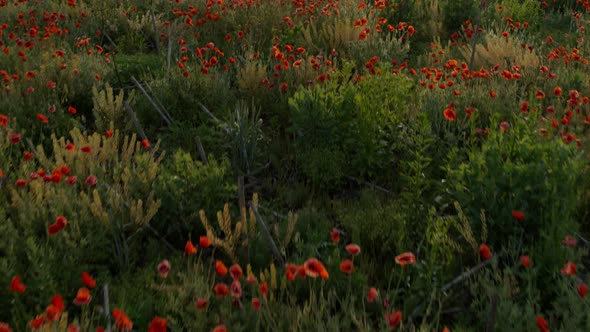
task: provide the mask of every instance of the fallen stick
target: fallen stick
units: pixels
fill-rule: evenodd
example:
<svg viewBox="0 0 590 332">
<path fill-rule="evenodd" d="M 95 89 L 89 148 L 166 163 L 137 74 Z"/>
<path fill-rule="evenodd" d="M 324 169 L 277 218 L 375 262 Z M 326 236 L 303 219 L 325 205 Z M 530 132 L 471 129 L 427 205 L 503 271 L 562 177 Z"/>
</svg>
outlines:
<svg viewBox="0 0 590 332">
<path fill-rule="evenodd" d="M 285 266 L 284 265 L 284 261 L 274 241 L 271 236 L 269 231 L 266 225 L 260 215 L 257 209 L 251 201 L 249 205 L 251 207 L 255 214 L 257 222 L 258 222 L 263 230 L 263 232 L 266 236 L 268 240 L 269 244 L 274 255 L 279 263 L 279 267 Z"/>
<path fill-rule="evenodd" d="M 148 139 L 142 127 L 137 118 L 135 113 L 130 106 L 127 101 L 124 101 L 124 106 L 131 118 L 134 123 L 135 126 L 142 139 Z"/>
<path fill-rule="evenodd" d="M 445 292 L 451 288 L 457 285 L 463 281 L 476 272 L 488 265 L 491 264 L 493 258 L 488 260 L 487 260 L 475 266 L 469 270 L 458 276 L 450 282 L 443 286 L 441 289 L 442 292 Z"/>
<path fill-rule="evenodd" d="M 147 99 L 148 101 L 152 106 L 161 116 L 167 124 L 168 125 L 170 125 L 172 121 L 167 117 L 164 113 L 156 104 L 143 87 L 137 80 L 133 75 L 131 79 L 135 86 L 139 88 L 139 89 L 142 93 Z"/>
<path fill-rule="evenodd" d="M 199 152 L 200 157 L 204 166 L 208 164 L 208 160 L 203 146 L 199 136 L 196 136 L 195 141 L 196 144 Z"/>
</svg>

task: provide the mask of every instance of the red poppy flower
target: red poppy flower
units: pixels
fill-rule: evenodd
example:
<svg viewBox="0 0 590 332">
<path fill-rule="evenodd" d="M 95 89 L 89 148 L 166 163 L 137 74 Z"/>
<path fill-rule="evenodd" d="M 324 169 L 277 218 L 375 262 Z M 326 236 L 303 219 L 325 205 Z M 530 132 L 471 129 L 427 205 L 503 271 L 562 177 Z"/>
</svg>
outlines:
<svg viewBox="0 0 590 332">
<path fill-rule="evenodd" d="M 239 264 L 234 264 L 229 268 L 229 272 L 231 276 L 234 280 L 236 280 L 240 279 L 243 273 L 243 272 Z"/>
<path fill-rule="evenodd" d="M 73 115 L 77 113 L 77 112 L 76 108 L 75 108 L 71 106 L 68 107 L 68 112 Z"/>
<path fill-rule="evenodd" d="M 74 185 L 77 180 L 77 176 L 71 176 L 65 179 L 66 183 L 68 183 L 70 185 Z"/>
<path fill-rule="evenodd" d="M 304 263 L 304 267 L 306 275 L 315 278 L 319 276 L 323 279 L 327 279 L 329 278 L 329 274 L 327 270 L 323 264 L 318 260 L 315 258 L 310 258 Z M 359 250 L 360 252 L 360 247 Z"/>
<path fill-rule="evenodd" d="M 449 121 L 455 121 L 456 119 L 456 115 L 455 111 L 449 108 L 448 108 L 443 111 L 443 116 Z"/>
<path fill-rule="evenodd" d="M 385 317 L 388 323 L 389 327 L 393 328 L 397 326 L 401 321 L 402 319 L 402 314 L 399 310 L 394 313 L 387 313 L 386 312 Z"/>
<path fill-rule="evenodd" d="M 583 283 L 579 285 L 577 289 L 578 291 L 578 293 L 582 299 L 584 299 L 587 293 L 588 289 L 588 287 L 584 284 Z"/>
<path fill-rule="evenodd" d="M 8 324 L 3 322 L 0 322 L 0 332 L 12 332 L 12 330 Z"/>
<path fill-rule="evenodd" d="M 502 121 L 500 124 L 500 130 L 501 128 L 502 132 L 506 132 L 509 128 L 510 127 L 510 123 L 506 121 Z"/>
<path fill-rule="evenodd" d="M 378 292 L 376 288 L 372 287 L 371 287 L 368 292 L 367 297 L 367 301 L 371 303 L 375 301 L 375 300 L 378 296 Z"/>
<path fill-rule="evenodd" d="M 59 183 L 61 180 L 63 176 L 62 171 L 58 169 L 54 169 L 51 176 L 49 178 L 50 181 L 55 183 Z"/>
<path fill-rule="evenodd" d="M 26 186 L 27 182 L 25 179 L 17 179 L 17 182 L 16 180 L 15 184 L 17 187 L 22 187 Z"/>
<path fill-rule="evenodd" d="M 61 311 L 65 310 L 65 304 L 63 299 L 61 295 L 56 295 L 52 297 L 51 301 L 51 305 L 55 306 L 59 311 Z"/>
<path fill-rule="evenodd" d="M 167 319 L 156 316 L 152 319 L 152 320 L 148 328 L 148 332 L 166 332 L 167 330 Z"/>
<path fill-rule="evenodd" d="M 252 298 L 252 302 L 251 300 L 253 310 L 255 311 L 259 311 L 261 304 L 261 302 L 259 298 Z"/>
<path fill-rule="evenodd" d="M 246 280 L 249 284 L 253 285 L 253 284 L 257 283 L 257 278 L 252 274 L 251 274 L 247 276 Z"/>
<path fill-rule="evenodd" d="M 48 123 L 48 118 L 42 114 L 38 113 L 36 116 L 36 118 L 40 121 L 44 123 Z"/>
<path fill-rule="evenodd" d="M 512 210 L 512 215 L 515 220 L 519 221 L 523 221 L 525 218 L 525 216 L 524 212 L 516 210 Z"/>
<path fill-rule="evenodd" d="M 75 146 L 72 144 L 70 143 L 66 145 L 65 148 L 65 149 L 69 151 L 73 151 L 75 150 Z"/>
<path fill-rule="evenodd" d="M 104 332 L 104 328 L 102 326 L 98 326 L 96 330 L 96 332 Z"/>
<path fill-rule="evenodd" d="M 141 141 L 141 144 L 144 149 L 147 150 L 150 148 L 150 143 L 148 139 L 145 139 Z"/>
<path fill-rule="evenodd" d="M 27 287 L 26 286 L 26 285 L 21 282 L 21 279 L 19 275 L 16 276 L 11 279 L 11 283 L 10 290 L 14 292 L 20 293 L 24 293 Z"/>
<path fill-rule="evenodd" d="M 564 245 L 571 247 L 576 247 L 577 243 L 576 239 L 574 237 L 570 236 L 566 236 L 566 237 L 562 242 L 562 244 L 566 244 Z"/>
<path fill-rule="evenodd" d="M 294 281 L 297 274 L 298 268 L 299 267 L 290 263 L 286 263 L 286 275 L 288 280 L 290 281 Z"/>
<path fill-rule="evenodd" d="M 192 242 L 192 241 L 188 240 L 185 246 L 185 253 L 189 255 L 193 255 L 197 253 L 197 249 Z"/>
<path fill-rule="evenodd" d="M 165 278 L 167 277 L 171 269 L 171 266 L 168 260 L 164 259 L 158 266 L 157 269 L 160 276 L 160 277 Z"/>
<path fill-rule="evenodd" d="M 348 244 L 345 248 L 348 253 L 354 256 L 356 256 L 360 253 L 361 249 L 360 246 L 359 246 L 355 244 Z"/>
<path fill-rule="evenodd" d="M 5 115 L 1 114 L 0 115 L 0 126 L 5 127 L 6 127 L 9 119 L 9 117 Z"/>
<path fill-rule="evenodd" d="M 489 94 L 491 98 L 495 98 L 497 96 L 496 91 L 495 93 L 492 89 L 491 91 L 490 89 Z"/>
<path fill-rule="evenodd" d="M 67 219 L 63 216 L 58 216 L 55 222 L 48 227 L 49 234 L 50 236 L 55 234 L 60 231 L 66 227 L 68 223 Z"/>
<path fill-rule="evenodd" d="M 58 216 L 56 219 L 55 223 L 59 225 L 62 229 L 66 227 L 68 223 L 67 219 L 63 216 Z"/>
<path fill-rule="evenodd" d="M 49 236 L 55 235 L 57 233 L 63 229 L 56 223 L 53 223 L 48 226 L 48 232 Z"/>
<path fill-rule="evenodd" d="M 218 298 L 224 297 L 225 296 L 229 293 L 229 289 L 227 285 L 223 283 L 219 283 L 214 286 L 214 290 Z"/>
<path fill-rule="evenodd" d="M 28 161 L 35 157 L 35 154 L 30 152 L 26 150 L 22 152 L 24 153 L 23 154 L 24 158 L 23 156 L 24 161 Z"/>
<path fill-rule="evenodd" d="M 259 286 L 259 290 L 261 294 L 261 295 L 266 297 L 268 293 L 268 285 L 266 281 Z"/>
<path fill-rule="evenodd" d="M 212 331 L 213 332 L 227 332 L 227 327 L 226 329 L 225 325 L 219 325 L 215 327 Z"/>
<path fill-rule="evenodd" d="M 81 277 L 83 282 L 86 286 L 90 288 L 94 288 L 96 287 L 96 283 L 95 279 L 86 272 L 83 272 Z"/>
<path fill-rule="evenodd" d="M 526 268 L 527 268 L 531 265 L 531 261 L 529 257 L 529 256 L 524 255 L 520 257 L 520 261 L 522 266 Z"/>
<path fill-rule="evenodd" d="M 200 236 L 199 243 L 200 246 L 204 248 L 208 248 L 211 244 L 211 242 L 208 238 L 207 236 Z"/>
<path fill-rule="evenodd" d="M 545 93 L 543 91 L 539 90 L 537 90 L 536 93 L 536 95 L 535 95 L 537 99 L 543 99 L 545 97 Z"/>
<path fill-rule="evenodd" d="M 81 151 L 85 153 L 92 154 L 92 148 L 89 146 L 85 146 L 81 148 Z"/>
<path fill-rule="evenodd" d="M 354 270 L 354 266 L 352 261 L 349 259 L 345 259 L 340 265 L 340 269 L 343 273 L 347 274 L 351 274 Z"/>
<path fill-rule="evenodd" d="M 227 268 L 223 262 L 219 260 L 217 260 L 215 264 L 215 269 L 218 275 L 223 277 L 224 276 L 228 273 L 228 269 Z"/>
<path fill-rule="evenodd" d="M 97 177 L 93 175 L 91 175 L 86 178 L 85 183 L 90 186 L 96 186 L 97 182 Z"/>
<path fill-rule="evenodd" d="M 230 295 L 235 298 L 241 298 L 242 294 L 242 290 L 240 281 L 236 279 L 237 280 L 234 280 L 230 286 Z"/>
<path fill-rule="evenodd" d="M 486 244 L 482 244 L 479 246 L 479 250 L 481 257 L 485 260 L 489 260 L 492 256 L 491 252 L 489 248 Z"/>
<path fill-rule="evenodd" d="M 78 325 L 74 325 L 72 322 L 68 327 L 67 331 L 70 332 L 80 332 L 81 330 L 79 326 Z"/>
<path fill-rule="evenodd" d="M 15 133 L 12 133 L 8 134 L 8 136 L 9 141 L 13 144 L 18 144 L 20 142 L 21 138 L 21 134 Z"/>
<path fill-rule="evenodd" d="M 29 327 L 31 327 L 31 329 L 36 330 L 40 329 L 45 323 L 45 318 L 43 315 L 39 315 L 37 316 L 29 322 Z"/>
<path fill-rule="evenodd" d="M 549 324 L 547 320 L 545 320 L 543 316 L 540 315 L 536 317 L 536 324 L 537 326 L 541 332 L 549 332 Z"/>
<path fill-rule="evenodd" d="M 297 274 L 301 279 L 305 279 L 307 275 L 306 272 L 304 264 L 303 265 L 297 266 Z"/>
<path fill-rule="evenodd" d="M 416 259 L 414 254 L 410 252 L 405 252 L 407 253 L 403 253 L 395 257 L 395 262 L 400 265 L 403 266 L 407 264 L 414 264 L 416 263 Z"/>
<path fill-rule="evenodd" d="M 77 293 L 76 297 L 73 302 L 76 305 L 81 306 L 79 305 L 84 305 L 90 303 L 92 297 L 90 294 L 90 290 L 87 288 L 80 288 Z"/>
<path fill-rule="evenodd" d="M 558 97 L 562 95 L 562 89 L 559 87 L 555 87 L 553 93 L 556 97 Z"/>
<path fill-rule="evenodd" d="M 340 240 L 340 234 L 339 230 L 335 227 L 334 227 L 331 232 L 330 235 L 331 241 L 334 243 L 338 243 Z"/>
<path fill-rule="evenodd" d="M 121 309 L 115 308 L 112 312 L 112 317 L 114 318 L 117 328 L 122 331 L 131 331 L 133 326 L 132 322 L 129 318 Z"/>
<path fill-rule="evenodd" d="M 195 304 L 197 310 L 205 310 L 207 306 L 208 302 L 209 301 L 205 298 L 199 298 Z"/>
<path fill-rule="evenodd" d="M 65 164 L 63 164 L 60 168 L 60 172 L 65 175 L 69 175 L 71 173 L 71 169 Z"/>
<path fill-rule="evenodd" d="M 574 263 L 570 261 L 568 262 L 567 262 L 561 270 L 561 274 L 568 276 L 574 275 L 576 272 L 576 267 Z"/>
</svg>

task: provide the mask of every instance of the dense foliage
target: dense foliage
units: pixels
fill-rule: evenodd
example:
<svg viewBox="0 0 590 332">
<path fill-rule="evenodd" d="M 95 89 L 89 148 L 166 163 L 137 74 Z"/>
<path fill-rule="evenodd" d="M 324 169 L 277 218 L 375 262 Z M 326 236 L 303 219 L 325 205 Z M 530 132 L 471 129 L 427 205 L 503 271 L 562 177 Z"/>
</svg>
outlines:
<svg viewBox="0 0 590 332">
<path fill-rule="evenodd" d="M 589 2 L 585 0 L 386 0 L 364 1 L 206 0 L 98 1 L 0 0 L 0 332 L 33 330 L 48 331 L 258 331 L 366 331 L 396 329 L 408 331 L 590 331 L 587 292 L 590 134 Z"/>
</svg>

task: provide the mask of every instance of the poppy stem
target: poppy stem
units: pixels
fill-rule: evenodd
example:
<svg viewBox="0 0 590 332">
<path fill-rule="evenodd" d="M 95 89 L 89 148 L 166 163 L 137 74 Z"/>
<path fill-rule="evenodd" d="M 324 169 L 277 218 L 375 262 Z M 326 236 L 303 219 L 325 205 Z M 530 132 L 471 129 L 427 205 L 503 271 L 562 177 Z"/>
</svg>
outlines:
<svg viewBox="0 0 590 332">
<path fill-rule="evenodd" d="M 282 268 L 284 265 L 284 261 L 266 225 L 266 224 L 261 217 L 256 206 L 251 202 L 249 204 L 252 209 L 253 210 L 256 217 L 256 221 L 258 222 L 263 230 L 264 235 L 265 234 L 268 241 L 270 247 L 273 253 L 279 264 L 279 268 Z"/>
<path fill-rule="evenodd" d="M 399 292 L 399 290 L 398 292 L 402 280 L 404 279 L 405 275 L 405 269 L 403 265 L 402 267 L 402 271 L 401 276 L 398 280 L 395 290 L 394 296 L 391 303 L 392 303 L 393 306 L 395 303 L 395 301 Z"/>
</svg>

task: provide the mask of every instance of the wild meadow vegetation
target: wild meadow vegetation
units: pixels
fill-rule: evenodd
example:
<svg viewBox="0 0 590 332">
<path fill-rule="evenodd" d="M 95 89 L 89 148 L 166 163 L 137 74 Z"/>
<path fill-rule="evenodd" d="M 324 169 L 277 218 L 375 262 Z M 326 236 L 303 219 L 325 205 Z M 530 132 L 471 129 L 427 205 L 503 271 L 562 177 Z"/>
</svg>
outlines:
<svg viewBox="0 0 590 332">
<path fill-rule="evenodd" d="M 588 0 L 193 0 L 13 0 L 0 2 L 0 331 L 418 331 L 590 331 L 588 254 L 590 230 L 590 6 Z"/>
</svg>

